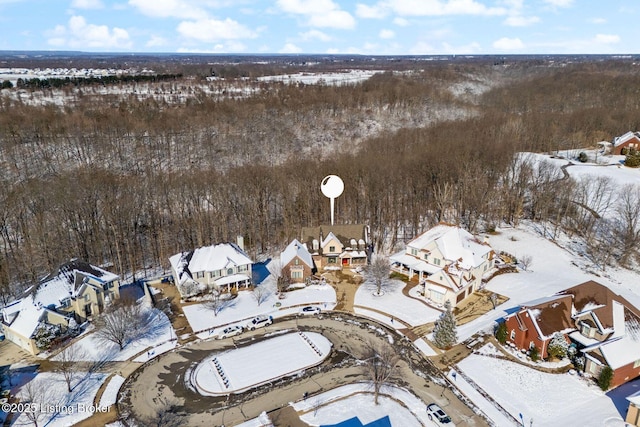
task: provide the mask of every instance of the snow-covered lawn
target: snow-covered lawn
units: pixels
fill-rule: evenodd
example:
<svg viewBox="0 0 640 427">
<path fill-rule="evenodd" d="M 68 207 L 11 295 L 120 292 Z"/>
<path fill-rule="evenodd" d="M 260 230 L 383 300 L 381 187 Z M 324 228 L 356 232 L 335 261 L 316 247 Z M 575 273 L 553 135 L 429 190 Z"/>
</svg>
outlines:
<svg viewBox="0 0 640 427">
<path fill-rule="evenodd" d="M 332 73 L 328 72 L 317 73 L 307 72 L 303 72 L 292 74 L 266 76 L 258 77 L 257 80 L 262 81 L 271 82 L 275 81 L 294 84 L 302 83 L 307 84 L 318 84 L 323 83 L 327 85 L 339 85 L 359 83 L 368 79 L 375 74 L 379 73 L 382 71 L 370 70 L 347 70 L 344 72 L 336 72 Z"/>
<path fill-rule="evenodd" d="M 72 384 L 72 393 L 67 393 L 67 384 L 61 374 L 47 372 L 38 374 L 29 382 L 20 386 L 17 394 L 20 399 L 26 400 L 30 395 L 33 401 L 40 409 L 33 414 L 38 418 L 38 425 L 45 425 L 49 427 L 67 427 L 91 416 L 95 412 L 94 399 L 97 392 L 107 375 L 102 373 L 86 373 L 80 372 L 75 375 Z M 35 424 L 23 412 L 15 421 L 14 426 L 30 426 Z"/>
<path fill-rule="evenodd" d="M 428 306 L 421 302 L 406 296 L 401 292 L 405 285 L 401 280 L 392 280 L 382 296 L 374 296 L 374 289 L 372 289 L 370 283 L 364 282 L 357 290 L 355 296 L 355 305 L 366 308 L 364 310 L 356 306 L 355 313 L 378 319 L 391 326 L 400 327 L 404 326 L 390 323 L 390 315 L 395 319 L 399 319 L 412 326 L 415 326 L 435 321 L 439 316 L 441 312 Z M 375 312 L 376 310 L 387 314 L 386 316 Z"/>
<path fill-rule="evenodd" d="M 575 375 L 543 373 L 519 364 L 486 356 L 472 354 L 458 364 L 459 369 L 467 375 L 507 411 L 517 419 L 522 415 L 527 426 L 532 418 L 536 426 L 553 426 L 572 425 L 585 427 L 590 426 L 616 425 L 615 420 L 619 420 L 622 426 L 621 418 L 612 400 L 594 384 Z M 495 409 L 488 407 L 489 403 L 484 401 L 473 401 L 488 415 L 495 413 Z M 499 420 L 493 420 L 500 425 Z"/>
<path fill-rule="evenodd" d="M 212 355 L 201 362 L 193 371 L 188 379 L 191 383 L 201 394 L 210 395 L 234 393 L 242 391 L 281 377 L 293 374 L 320 363 L 329 355 L 332 345 L 330 341 L 320 334 L 309 332 L 303 333 L 289 333 L 243 347 Z"/>
<path fill-rule="evenodd" d="M 172 348 L 176 345 L 174 340 L 172 345 L 170 342 L 176 338 L 175 332 L 167 316 L 159 310 L 155 309 L 151 309 L 149 326 L 130 342 L 121 351 L 116 343 L 106 342 L 95 333 L 88 334 L 78 341 L 73 344 L 68 351 L 73 360 L 82 361 L 124 361 L 149 348 L 154 348 L 158 346 L 165 351 L 169 350 L 168 346 Z M 59 360 L 61 355 L 56 355 L 52 360 Z"/>
<path fill-rule="evenodd" d="M 426 404 L 406 390 L 395 387 L 386 387 L 382 390 L 378 405 L 374 405 L 371 390 L 368 384 L 360 383 L 339 387 L 318 395 L 291 404 L 297 412 L 304 412 L 299 418 L 311 426 L 317 426 L 325 424 L 335 424 L 357 416 L 362 424 L 366 424 L 389 415 L 392 426 L 412 427 L 433 426 L 437 425 L 428 419 L 425 409 Z"/>
<path fill-rule="evenodd" d="M 233 301 L 232 305 L 223 309 L 215 317 L 213 311 L 202 304 L 184 306 L 183 310 L 191 327 L 196 333 L 221 326 L 244 321 L 258 315 L 270 315 L 275 318 L 297 313 L 301 305 L 316 305 L 323 309 L 331 309 L 335 307 L 336 301 L 335 289 L 328 285 L 312 285 L 302 289 L 286 292 L 284 299 L 279 299 L 273 291 L 259 306 L 252 291 L 241 291 Z M 218 331 L 212 331 L 213 335 Z"/>
</svg>

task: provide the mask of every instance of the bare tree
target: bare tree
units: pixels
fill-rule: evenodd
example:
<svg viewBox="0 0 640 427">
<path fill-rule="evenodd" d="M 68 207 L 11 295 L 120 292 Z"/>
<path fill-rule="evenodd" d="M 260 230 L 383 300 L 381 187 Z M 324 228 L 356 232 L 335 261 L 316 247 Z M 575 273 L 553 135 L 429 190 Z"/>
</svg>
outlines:
<svg viewBox="0 0 640 427">
<path fill-rule="evenodd" d="M 530 255 L 524 255 L 519 258 L 520 264 L 523 270 L 527 271 L 531 264 L 532 260 L 532 256 Z"/>
<path fill-rule="evenodd" d="M 256 301 L 258 305 L 259 306 L 268 299 L 271 295 L 271 290 L 263 284 L 263 285 L 259 286 L 255 286 L 252 294 Z"/>
<path fill-rule="evenodd" d="M 390 282 L 389 278 L 390 272 L 390 262 L 388 258 L 384 256 L 378 255 L 373 258 L 370 265 L 365 268 L 364 275 L 374 289 L 377 295 L 382 295 L 385 289 L 388 289 Z"/>
<path fill-rule="evenodd" d="M 493 310 L 494 309 L 497 307 L 498 296 L 496 293 L 492 292 L 489 296 L 489 301 L 491 302 Z"/>
<path fill-rule="evenodd" d="M 184 419 L 178 412 L 179 406 L 177 401 L 167 399 L 159 398 L 160 407 L 157 408 L 154 415 L 143 419 L 144 425 L 152 427 L 179 427 L 184 425 Z"/>
<path fill-rule="evenodd" d="M 208 299 L 202 304 L 207 308 L 213 311 L 215 317 L 224 309 L 233 305 L 234 304 L 232 295 L 228 293 L 222 293 L 219 289 L 214 287 L 211 290 L 208 296 L 207 295 Z"/>
<path fill-rule="evenodd" d="M 40 423 L 44 421 L 49 416 L 54 416 L 46 410 L 46 406 L 52 404 L 50 389 L 46 384 L 44 384 L 36 377 L 22 387 L 18 395 L 22 403 L 30 405 L 29 410 L 25 410 L 23 413 L 27 420 L 36 427 L 39 427 Z"/>
<path fill-rule="evenodd" d="M 80 370 L 80 366 L 77 362 L 83 360 L 84 352 L 79 346 L 73 345 L 69 345 L 57 355 L 55 360 L 56 362 L 55 371 L 62 375 L 67 385 L 68 392 L 71 392 L 73 388 L 72 385 L 73 379 Z"/>
<path fill-rule="evenodd" d="M 399 356 L 391 346 L 384 344 L 370 342 L 366 345 L 364 354 L 363 367 L 364 373 L 371 381 L 374 393 L 374 404 L 378 405 L 378 400 L 379 394 L 383 386 L 390 383 L 397 371 L 397 363 L 401 360 Z"/>
<path fill-rule="evenodd" d="M 144 325 L 142 307 L 134 301 L 132 302 L 119 299 L 118 303 L 111 306 L 109 311 L 100 316 L 96 322 L 97 330 L 96 334 L 103 340 L 117 344 L 121 350 L 125 347 L 128 342 L 137 334 Z"/>
<path fill-rule="evenodd" d="M 618 198 L 616 212 L 617 214 L 618 226 L 615 228 L 621 252 L 620 263 L 627 266 L 629 260 L 632 255 L 636 254 L 638 245 L 640 242 L 640 187 L 634 184 L 628 184 L 620 189 L 620 194 Z"/>
</svg>

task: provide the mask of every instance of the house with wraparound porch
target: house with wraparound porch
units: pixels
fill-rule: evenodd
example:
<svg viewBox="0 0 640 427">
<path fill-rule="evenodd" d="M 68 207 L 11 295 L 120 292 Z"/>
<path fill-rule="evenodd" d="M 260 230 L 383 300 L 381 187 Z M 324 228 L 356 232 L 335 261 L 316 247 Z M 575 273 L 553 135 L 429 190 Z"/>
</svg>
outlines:
<svg viewBox="0 0 640 427">
<path fill-rule="evenodd" d="M 441 223 L 422 234 L 409 242 L 404 250 L 391 256 L 392 270 L 408 276 L 410 280 L 416 281 L 423 289 L 425 298 L 437 305 L 442 305 L 448 300 L 453 308 L 472 293 L 480 288 L 483 275 L 494 267 L 494 252 L 485 240 L 479 239 L 460 227 L 453 225 Z"/>
</svg>

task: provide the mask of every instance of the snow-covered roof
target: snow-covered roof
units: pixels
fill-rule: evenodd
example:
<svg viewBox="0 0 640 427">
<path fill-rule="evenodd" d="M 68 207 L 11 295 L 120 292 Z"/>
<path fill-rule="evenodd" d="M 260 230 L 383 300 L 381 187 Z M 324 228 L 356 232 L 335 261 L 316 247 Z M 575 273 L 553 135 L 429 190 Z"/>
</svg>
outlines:
<svg viewBox="0 0 640 427">
<path fill-rule="evenodd" d="M 225 285 L 234 283 L 247 281 L 251 279 L 247 275 L 241 274 L 232 274 L 234 275 L 224 276 L 216 280 L 216 284 L 219 285 Z"/>
<path fill-rule="evenodd" d="M 461 268 L 470 269 L 479 266 L 484 262 L 483 256 L 490 252 L 491 248 L 486 244 L 481 243 L 470 233 L 460 227 L 442 224 L 436 226 L 409 242 L 408 246 L 418 249 L 424 249 L 434 241 L 445 259 L 452 261 L 460 261 Z"/>
<path fill-rule="evenodd" d="M 41 318 L 44 312 L 44 308 L 33 301 L 30 297 L 26 297 L 19 302 L 20 309 L 14 321 L 10 324 L 10 328 L 17 333 L 28 338 L 32 335 L 40 321 Z"/>
<path fill-rule="evenodd" d="M 629 131 L 621 136 L 617 137 L 614 138 L 614 146 L 617 146 L 616 147 L 625 143 L 632 139 L 640 139 L 637 132 L 635 132 Z"/>
<path fill-rule="evenodd" d="M 403 251 L 404 252 L 397 253 L 391 256 L 390 259 L 392 262 L 396 262 L 405 265 L 415 271 L 421 272 L 420 271 L 424 272 L 428 274 L 433 274 L 438 272 L 442 270 L 442 267 L 435 266 L 407 254 Z"/>
<path fill-rule="evenodd" d="M 181 284 L 187 280 L 193 278 L 192 274 L 196 272 L 209 272 L 221 270 L 226 268 L 253 264 L 253 262 L 243 250 L 237 245 L 233 243 L 224 243 L 198 248 L 191 252 L 185 252 L 173 255 L 169 259 L 172 267 L 178 275 L 178 279 Z"/>
<path fill-rule="evenodd" d="M 323 249 L 331 240 L 335 240 L 339 241 L 339 240 L 333 232 L 329 232 L 329 233 L 323 240 L 320 245 Z"/>
<path fill-rule="evenodd" d="M 640 391 L 638 391 L 630 395 L 626 398 L 627 400 L 637 406 L 640 406 Z"/>
<path fill-rule="evenodd" d="M 342 252 L 339 256 L 339 258 L 364 258 L 367 256 L 365 251 L 354 251 L 350 250 L 352 251 L 346 251 Z"/>
<path fill-rule="evenodd" d="M 280 255 L 280 261 L 282 266 L 289 264 L 296 256 L 303 261 L 307 265 L 311 268 L 313 268 L 313 260 L 311 255 L 307 249 L 305 245 L 301 244 L 297 239 L 294 239 L 285 249 Z"/>
</svg>

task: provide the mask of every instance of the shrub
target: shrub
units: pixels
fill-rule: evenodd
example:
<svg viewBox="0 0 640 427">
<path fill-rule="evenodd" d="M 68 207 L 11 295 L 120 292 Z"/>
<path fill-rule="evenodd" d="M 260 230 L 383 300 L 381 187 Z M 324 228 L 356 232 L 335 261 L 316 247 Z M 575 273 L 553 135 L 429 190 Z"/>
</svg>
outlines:
<svg viewBox="0 0 640 427">
<path fill-rule="evenodd" d="M 584 163 L 588 161 L 588 157 L 586 153 L 584 152 L 580 152 L 578 156 L 578 160 L 582 163 Z"/>
<path fill-rule="evenodd" d="M 550 341 L 547 352 L 550 357 L 555 358 L 561 359 L 566 356 L 569 345 L 561 333 L 556 333 Z"/>
<path fill-rule="evenodd" d="M 540 355 L 539 350 L 536 346 L 534 346 L 530 348 L 529 354 L 532 361 L 537 361 L 540 359 Z"/>
<path fill-rule="evenodd" d="M 507 328 L 506 323 L 502 322 L 498 326 L 495 333 L 496 338 L 500 343 L 504 345 L 506 343 L 508 335 L 508 331 Z"/>
<path fill-rule="evenodd" d="M 626 156 L 624 164 L 628 167 L 635 168 L 636 168 L 640 167 L 640 155 L 636 154 L 631 154 L 631 153 Z"/>
<path fill-rule="evenodd" d="M 611 382 L 613 378 L 613 371 L 609 366 L 605 366 L 601 371 L 597 382 L 599 387 L 604 391 L 608 390 L 611 384 Z"/>
</svg>

